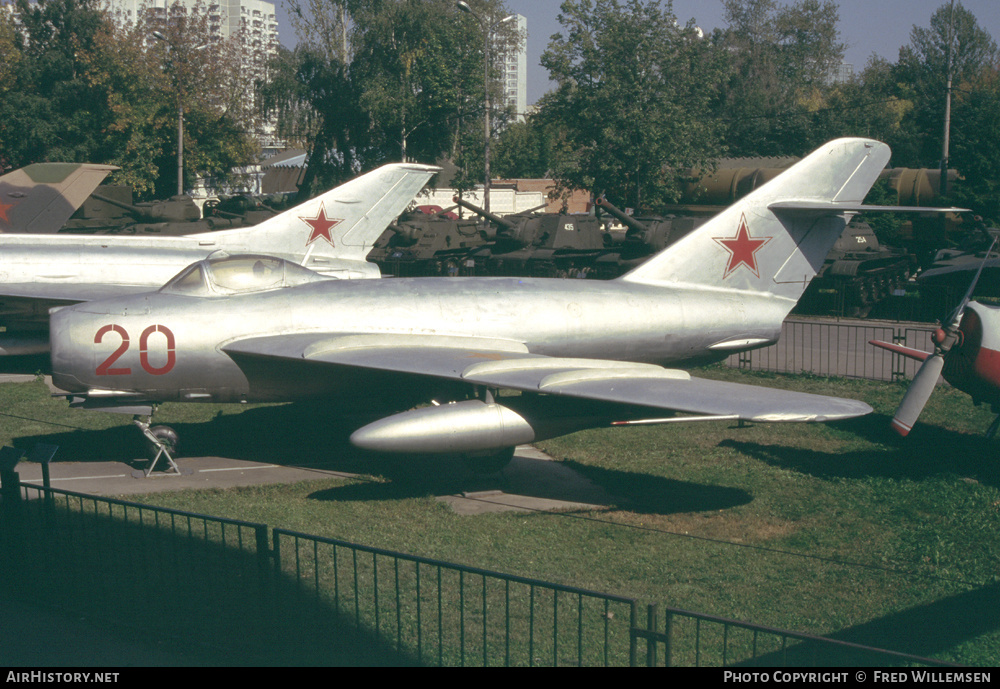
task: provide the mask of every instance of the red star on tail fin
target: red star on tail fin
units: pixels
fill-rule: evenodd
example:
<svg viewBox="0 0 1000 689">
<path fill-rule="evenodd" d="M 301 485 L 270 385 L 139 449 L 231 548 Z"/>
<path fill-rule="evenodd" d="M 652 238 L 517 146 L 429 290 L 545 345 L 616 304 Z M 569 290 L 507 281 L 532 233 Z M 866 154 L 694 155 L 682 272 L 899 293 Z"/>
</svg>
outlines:
<svg viewBox="0 0 1000 689">
<path fill-rule="evenodd" d="M 736 236 L 731 238 L 719 237 L 712 238 L 730 253 L 729 261 L 723 277 L 726 278 L 741 265 L 745 265 L 756 277 L 760 278 L 755 253 L 770 241 L 773 237 L 751 238 L 745 217 L 741 215 L 740 223 Z"/>
<path fill-rule="evenodd" d="M 334 243 L 330 232 L 333 227 L 344 221 L 342 219 L 330 218 L 326 218 L 325 207 L 321 204 L 318 214 L 315 218 L 299 218 L 313 229 L 306 243 L 307 246 L 321 237 L 325 238 L 334 247 Z"/>
</svg>

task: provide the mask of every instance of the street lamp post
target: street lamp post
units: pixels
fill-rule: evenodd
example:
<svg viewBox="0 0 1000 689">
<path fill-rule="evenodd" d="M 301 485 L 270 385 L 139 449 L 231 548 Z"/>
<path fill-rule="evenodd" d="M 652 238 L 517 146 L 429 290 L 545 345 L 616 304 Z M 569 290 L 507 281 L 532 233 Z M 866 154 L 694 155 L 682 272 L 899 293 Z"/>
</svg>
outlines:
<svg viewBox="0 0 1000 689">
<path fill-rule="evenodd" d="M 946 196 L 948 192 L 949 143 L 950 137 L 951 99 L 953 72 L 954 19 L 954 0 L 951 0 L 949 16 L 948 43 L 946 47 L 946 88 L 945 109 L 943 131 L 942 157 L 940 165 L 940 175 L 939 192 L 940 196 Z"/>
<path fill-rule="evenodd" d="M 471 14 L 479 22 L 484 34 L 484 90 L 485 102 L 484 125 L 485 142 L 484 147 L 484 197 L 483 206 L 486 212 L 490 212 L 490 148 L 491 132 L 490 121 L 491 101 L 489 85 L 490 51 L 490 34 L 499 25 L 514 19 L 514 15 L 509 15 L 489 26 L 464 0 L 459 0 L 456 4 L 459 10 Z"/>
<path fill-rule="evenodd" d="M 178 91 L 178 127 L 177 160 L 177 195 L 180 196 L 184 194 L 183 183 L 183 170 L 184 166 L 183 157 L 183 148 L 184 134 L 183 127 L 184 117 L 183 96 L 179 80 L 177 87 Z M 151 35 L 158 40 L 164 41 L 172 51 L 176 51 L 176 47 L 172 45 L 167 37 L 161 31 L 153 31 Z M 196 47 L 192 50 L 198 51 L 207 48 L 209 44 L 205 44 Z"/>
</svg>

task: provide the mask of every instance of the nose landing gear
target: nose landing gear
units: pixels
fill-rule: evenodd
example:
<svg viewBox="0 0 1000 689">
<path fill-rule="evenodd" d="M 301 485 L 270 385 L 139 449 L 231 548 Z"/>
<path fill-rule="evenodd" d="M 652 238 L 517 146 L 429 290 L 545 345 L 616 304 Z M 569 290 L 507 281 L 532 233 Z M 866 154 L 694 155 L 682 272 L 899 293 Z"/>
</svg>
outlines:
<svg viewBox="0 0 1000 689">
<path fill-rule="evenodd" d="M 170 466 L 168 473 L 173 473 L 178 475 L 182 473 L 174 460 L 173 455 L 176 451 L 178 440 L 178 436 L 175 430 L 168 426 L 160 425 L 151 427 L 151 416 L 145 416 L 135 415 L 132 422 L 140 429 L 144 436 L 150 463 L 144 473 L 145 477 L 149 477 L 162 457 L 165 457 Z"/>
</svg>

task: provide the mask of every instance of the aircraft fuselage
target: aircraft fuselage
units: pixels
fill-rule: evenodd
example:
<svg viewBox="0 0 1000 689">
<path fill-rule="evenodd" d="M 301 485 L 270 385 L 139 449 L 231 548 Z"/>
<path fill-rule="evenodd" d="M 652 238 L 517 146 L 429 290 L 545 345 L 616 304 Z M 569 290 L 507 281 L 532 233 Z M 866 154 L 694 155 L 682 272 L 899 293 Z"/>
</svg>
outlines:
<svg viewBox="0 0 1000 689">
<path fill-rule="evenodd" d="M 485 278 L 419 278 L 370 281 L 331 281 L 223 298 L 204 298 L 157 292 L 136 298 L 80 304 L 53 312 L 51 327 L 54 384 L 70 393 L 107 389 L 126 390 L 156 401 L 269 401 L 325 397 L 349 400 L 346 404 L 379 406 L 390 398 L 397 406 L 413 402 L 400 395 L 398 376 L 387 380 L 382 390 L 377 375 L 348 370 L 333 376 L 328 370 L 306 377 L 298 366 L 293 373 L 272 362 L 236 361 L 221 349 L 229 343 L 251 337 L 371 334 L 437 335 L 511 340 L 523 344 L 529 352 L 551 356 L 612 359 L 675 365 L 721 359 L 731 353 L 776 342 L 788 304 L 782 299 L 727 290 L 689 289 L 570 279 Z M 413 395 L 423 394 L 423 383 L 414 381 Z"/>
</svg>

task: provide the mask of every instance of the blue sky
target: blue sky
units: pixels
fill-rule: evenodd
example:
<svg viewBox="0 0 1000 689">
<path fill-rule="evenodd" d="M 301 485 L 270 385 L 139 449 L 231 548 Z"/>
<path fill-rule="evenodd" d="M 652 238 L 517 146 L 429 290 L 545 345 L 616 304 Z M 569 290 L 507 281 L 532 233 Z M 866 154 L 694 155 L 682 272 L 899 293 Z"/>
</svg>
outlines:
<svg viewBox="0 0 1000 689">
<path fill-rule="evenodd" d="M 914 25 L 927 27 L 932 13 L 948 0 L 840 0 L 840 38 L 848 45 L 845 60 L 860 71 L 873 53 L 895 62 L 900 47 L 909 43 L 910 32 Z M 528 19 L 528 101 L 533 103 L 550 88 L 547 71 L 539 65 L 539 60 L 549 41 L 551 35 L 561 30 L 557 18 L 561 2 L 557 0 L 505 0 L 509 10 Z M 673 7 L 681 25 L 692 19 L 707 32 L 724 25 L 722 0 L 674 0 Z M 960 4 L 975 15 L 981 27 L 987 30 L 995 40 L 1000 40 L 1000 0 L 961 0 Z M 294 47 L 295 37 L 283 7 L 283 0 L 273 0 L 277 6 L 282 44 Z"/>
</svg>

